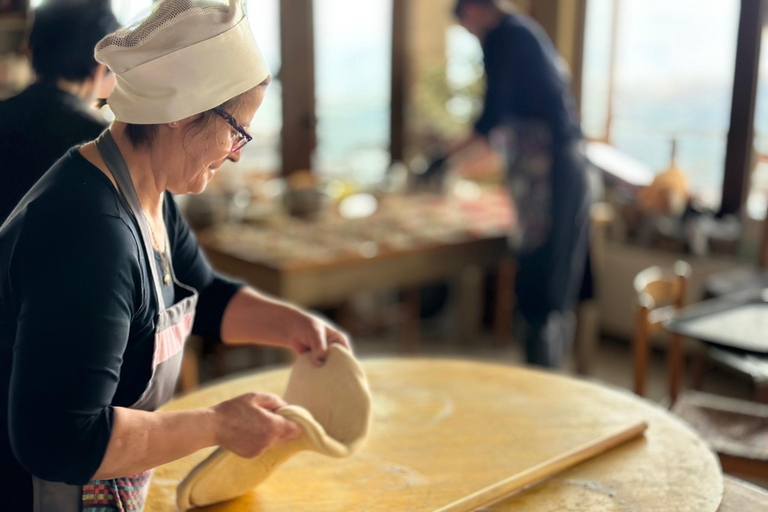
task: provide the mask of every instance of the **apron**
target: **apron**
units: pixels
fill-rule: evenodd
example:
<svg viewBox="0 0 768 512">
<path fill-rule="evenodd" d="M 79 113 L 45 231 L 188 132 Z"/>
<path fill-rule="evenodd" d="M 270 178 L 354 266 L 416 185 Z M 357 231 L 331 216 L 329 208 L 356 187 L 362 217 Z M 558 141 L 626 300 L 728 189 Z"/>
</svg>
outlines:
<svg viewBox="0 0 768 512">
<path fill-rule="evenodd" d="M 575 317 L 572 312 L 577 303 L 587 267 L 590 198 L 586 176 L 586 161 L 581 140 L 557 141 L 548 122 L 539 119 L 509 118 L 491 132 L 491 141 L 506 159 L 506 183 L 516 208 L 518 221 L 509 238 L 509 244 L 518 262 L 518 272 L 515 281 L 515 292 L 518 299 L 517 311 L 521 314 L 515 321 L 515 337 L 524 343 L 528 363 L 549 367 L 558 367 L 571 344 L 575 331 Z"/>
<path fill-rule="evenodd" d="M 144 256 L 150 263 L 152 281 L 159 312 L 156 323 L 151 377 L 144 392 L 130 408 L 145 411 L 153 411 L 171 399 L 180 373 L 184 342 L 191 331 L 198 298 L 196 290 L 177 282 L 171 261 L 170 271 L 176 292 L 185 296 L 169 308 L 165 307 L 162 291 L 161 274 L 157 266 L 148 225 L 143 213 L 125 161 L 108 129 L 95 142 L 109 170 L 116 181 L 121 199 L 137 221 L 139 227 L 144 248 Z M 137 475 L 108 480 L 92 481 L 82 487 L 54 482 L 49 482 L 33 476 L 34 512 L 139 512 L 143 508 L 150 481 L 150 470 Z M 166 248 L 170 246 L 166 235 Z"/>
</svg>

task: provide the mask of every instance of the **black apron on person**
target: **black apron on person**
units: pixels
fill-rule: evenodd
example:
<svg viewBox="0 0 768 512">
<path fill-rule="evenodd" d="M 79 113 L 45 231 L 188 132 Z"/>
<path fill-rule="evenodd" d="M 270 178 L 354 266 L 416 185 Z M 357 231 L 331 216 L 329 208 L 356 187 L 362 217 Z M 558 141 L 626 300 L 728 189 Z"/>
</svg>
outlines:
<svg viewBox="0 0 768 512">
<path fill-rule="evenodd" d="M 171 399 L 180 373 L 184 341 L 191 332 L 198 298 L 196 290 L 177 282 L 172 263 L 169 270 L 177 290 L 181 290 L 183 297 L 167 309 L 163 300 L 161 274 L 157 266 L 148 224 L 144 216 L 126 163 L 108 129 L 96 141 L 96 145 L 109 170 L 116 181 L 121 199 L 136 220 L 140 231 L 146 259 L 150 262 L 152 282 L 159 313 L 155 322 L 155 336 L 152 366 L 152 375 L 143 394 L 130 408 L 145 411 L 153 411 Z M 140 474 L 108 480 L 92 481 L 84 486 L 78 486 L 46 481 L 33 476 L 34 512 L 103 512 L 112 511 L 139 512 L 143 508 L 150 479 L 150 470 Z"/>
<path fill-rule="evenodd" d="M 524 343 L 528 363 L 549 367 L 557 367 L 563 359 L 575 334 L 575 307 L 579 298 L 587 266 L 590 198 L 586 173 L 587 163 L 582 140 L 556 141 L 549 122 L 532 118 L 508 117 L 503 124 L 491 131 L 491 142 L 505 156 L 507 185 L 518 215 L 515 230 L 510 235 L 510 245 L 519 265 L 515 283 L 519 315 L 515 322 L 516 337 Z"/>
</svg>

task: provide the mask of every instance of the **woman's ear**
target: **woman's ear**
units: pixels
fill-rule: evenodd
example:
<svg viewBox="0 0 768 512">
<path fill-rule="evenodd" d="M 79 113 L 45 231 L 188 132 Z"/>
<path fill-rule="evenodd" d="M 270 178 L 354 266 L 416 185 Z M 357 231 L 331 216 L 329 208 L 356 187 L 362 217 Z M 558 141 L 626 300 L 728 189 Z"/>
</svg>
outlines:
<svg viewBox="0 0 768 512">
<path fill-rule="evenodd" d="M 115 87 L 116 79 L 115 75 L 109 71 L 107 67 L 103 64 L 98 64 L 91 77 L 93 82 L 94 90 L 94 98 L 99 99 L 107 98 L 111 93 L 114 87 Z"/>
</svg>

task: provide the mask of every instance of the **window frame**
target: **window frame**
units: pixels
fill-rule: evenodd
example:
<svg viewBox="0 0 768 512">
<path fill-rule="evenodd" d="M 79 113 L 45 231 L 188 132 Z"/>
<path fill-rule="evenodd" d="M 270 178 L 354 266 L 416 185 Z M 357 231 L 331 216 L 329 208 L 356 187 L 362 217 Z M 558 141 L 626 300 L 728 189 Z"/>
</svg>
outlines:
<svg viewBox="0 0 768 512">
<path fill-rule="evenodd" d="M 721 196 L 721 206 L 717 216 L 732 215 L 743 215 L 748 194 L 751 175 L 754 131 L 754 120 L 757 95 L 760 49 L 762 36 L 764 0 L 741 0 L 737 38 L 736 58 L 729 125 Z M 605 130 L 605 138 L 602 142 L 610 143 L 611 125 L 613 114 L 612 106 L 615 77 L 615 59 L 618 35 L 617 30 L 621 0 L 613 0 L 614 4 L 611 32 L 611 60 L 608 79 L 608 113 Z M 577 43 L 578 52 L 583 56 L 585 41 L 584 30 L 576 30 L 580 39 Z M 582 27 L 586 18 L 586 0 L 584 11 L 584 18 L 576 21 Z M 583 70 L 578 68 L 577 75 L 580 81 Z M 581 93 L 581 83 L 574 87 Z M 579 64 L 583 66 L 583 58 Z"/>
</svg>

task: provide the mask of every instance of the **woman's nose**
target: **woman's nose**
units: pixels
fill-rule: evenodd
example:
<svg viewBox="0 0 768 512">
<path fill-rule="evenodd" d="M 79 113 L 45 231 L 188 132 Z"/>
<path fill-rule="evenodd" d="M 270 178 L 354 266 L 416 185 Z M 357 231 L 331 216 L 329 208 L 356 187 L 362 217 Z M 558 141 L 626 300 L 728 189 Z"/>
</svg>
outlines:
<svg viewBox="0 0 768 512">
<path fill-rule="evenodd" d="M 228 156 L 227 157 L 228 160 L 236 163 L 240 160 L 241 156 L 241 150 L 239 150 L 235 152 L 230 152 Z"/>
</svg>

